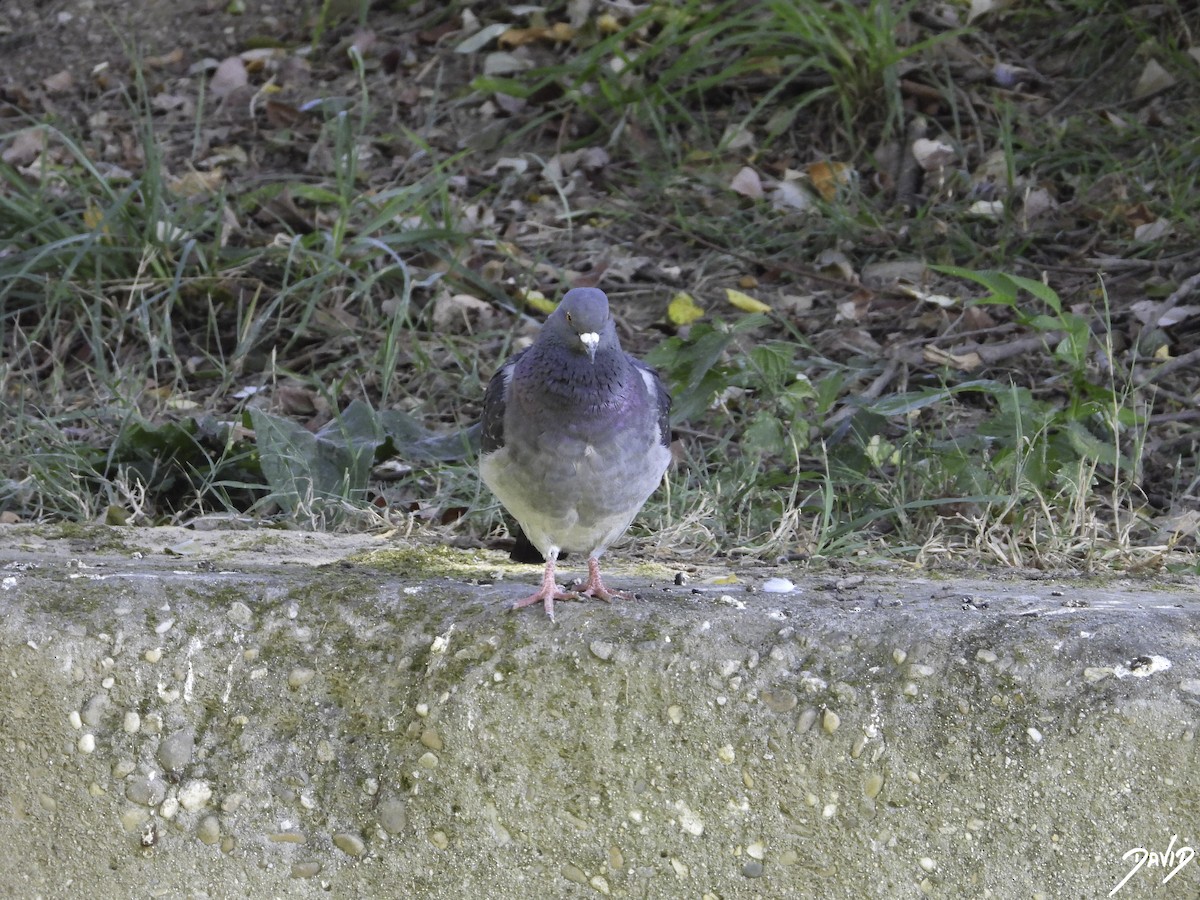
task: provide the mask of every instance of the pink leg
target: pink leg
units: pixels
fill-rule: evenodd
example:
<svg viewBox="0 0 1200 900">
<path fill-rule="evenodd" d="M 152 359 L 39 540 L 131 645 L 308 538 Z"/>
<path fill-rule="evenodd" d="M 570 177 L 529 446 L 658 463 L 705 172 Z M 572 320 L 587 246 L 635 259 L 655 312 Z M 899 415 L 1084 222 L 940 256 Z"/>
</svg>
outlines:
<svg viewBox="0 0 1200 900">
<path fill-rule="evenodd" d="M 614 599 L 631 600 L 636 598 L 628 592 L 610 590 L 604 584 L 601 577 L 598 560 L 594 557 L 588 557 L 588 580 L 579 593 L 583 596 L 588 596 L 608 602 Z"/>
<path fill-rule="evenodd" d="M 576 599 L 577 594 L 560 591 L 555 580 L 555 569 L 557 552 L 547 557 L 542 583 L 538 591 L 531 595 L 515 602 L 511 608 L 513 610 L 543 602 L 547 613 L 553 623 L 554 619 L 554 600 Z"/>
</svg>

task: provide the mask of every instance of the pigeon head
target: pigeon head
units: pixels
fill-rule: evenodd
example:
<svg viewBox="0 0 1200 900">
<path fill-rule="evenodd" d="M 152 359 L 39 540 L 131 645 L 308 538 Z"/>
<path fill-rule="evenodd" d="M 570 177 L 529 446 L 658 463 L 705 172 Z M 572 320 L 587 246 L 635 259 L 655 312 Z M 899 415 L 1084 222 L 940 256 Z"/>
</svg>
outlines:
<svg viewBox="0 0 1200 900">
<path fill-rule="evenodd" d="M 607 296 L 597 288 L 575 288 L 565 294 L 561 303 L 546 321 L 544 332 L 547 338 L 575 353 L 584 354 L 594 363 L 597 349 L 618 349 L 619 345 L 614 323 L 609 312 Z"/>
</svg>

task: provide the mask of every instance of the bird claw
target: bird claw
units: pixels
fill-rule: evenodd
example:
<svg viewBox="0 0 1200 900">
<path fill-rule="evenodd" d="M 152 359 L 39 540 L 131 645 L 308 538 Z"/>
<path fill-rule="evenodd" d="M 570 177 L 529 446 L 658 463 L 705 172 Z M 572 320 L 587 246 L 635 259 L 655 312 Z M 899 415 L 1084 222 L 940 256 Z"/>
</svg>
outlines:
<svg viewBox="0 0 1200 900">
<path fill-rule="evenodd" d="M 590 597 L 610 604 L 614 600 L 634 601 L 639 599 L 636 595 L 630 592 L 609 589 L 605 586 L 600 575 L 598 563 L 595 558 L 588 558 L 589 574 L 587 581 L 578 590 L 562 590 L 554 580 L 553 560 L 548 561 L 542 584 L 539 590 L 529 596 L 514 602 L 509 610 L 513 611 L 542 602 L 551 621 L 555 622 L 554 609 L 555 601 L 579 600 Z"/>
<path fill-rule="evenodd" d="M 615 599 L 630 601 L 638 599 L 633 593 L 624 591 L 612 590 L 606 587 L 601 577 L 597 560 L 593 557 L 588 559 L 589 575 L 588 580 L 579 592 L 579 596 L 586 596 L 601 600 L 605 602 L 610 602 Z"/>
<path fill-rule="evenodd" d="M 579 595 L 575 592 L 563 592 L 556 587 L 551 592 L 539 591 L 529 596 L 514 602 L 509 609 L 515 611 L 542 602 L 551 621 L 555 622 L 554 609 L 554 601 L 559 600 L 571 600 L 578 599 Z"/>
<path fill-rule="evenodd" d="M 609 589 L 602 584 L 595 586 L 590 586 L 586 585 L 576 593 L 576 597 L 589 597 L 610 603 L 614 600 L 633 601 L 638 599 L 636 595 L 630 592 Z"/>
</svg>

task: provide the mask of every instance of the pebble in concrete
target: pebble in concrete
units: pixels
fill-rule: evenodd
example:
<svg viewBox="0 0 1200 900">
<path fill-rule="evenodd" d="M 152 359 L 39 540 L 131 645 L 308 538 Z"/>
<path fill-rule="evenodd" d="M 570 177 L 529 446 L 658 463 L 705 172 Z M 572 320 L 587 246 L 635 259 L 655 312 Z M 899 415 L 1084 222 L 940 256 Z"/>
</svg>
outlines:
<svg viewBox="0 0 1200 900">
<path fill-rule="evenodd" d="M 321 863 L 313 861 L 307 861 L 292 865 L 290 872 L 292 878 L 301 879 L 314 877 L 320 873 L 321 869 Z"/>
<path fill-rule="evenodd" d="M 333 843 L 340 850 L 350 856 L 357 858 L 362 857 L 366 851 L 366 846 L 364 841 L 361 836 L 348 832 L 341 832 L 333 836 Z"/>
<path fill-rule="evenodd" d="M 195 740 L 193 732 L 189 729 L 183 729 L 169 735 L 160 742 L 157 752 L 157 758 L 164 771 L 178 772 L 182 770 L 191 762 L 195 747 Z"/>
<path fill-rule="evenodd" d="M 197 836 L 200 841 L 207 845 L 215 845 L 220 839 L 220 825 L 218 817 L 214 815 L 208 815 L 203 818 L 197 827 Z"/>
<path fill-rule="evenodd" d="M 290 671 L 288 678 L 288 685 L 291 690 L 295 691 L 312 681 L 316 674 L 314 669 L 306 667 L 297 667 Z"/>
<path fill-rule="evenodd" d="M 194 811 L 202 808 L 207 805 L 212 796 L 212 790 L 206 781 L 194 780 L 183 785 L 178 792 L 178 801 L 185 810 Z"/>
<path fill-rule="evenodd" d="M 403 831 L 407 823 L 407 808 L 403 800 L 396 798 L 389 798 L 380 803 L 378 811 L 380 825 L 388 834 L 395 835 Z"/>
<path fill-rule="evenodd" d="M 88 701 L 81 712 L 81 719 L 83 723 L 95 729 L 100 724 L 104 713 L 108 705 L 108 697 L 103 694 L 97 694 Z"/>
<path fill-rule="evenodd" d="M 143 806 L 154 807 L 162 803 L 166 795 L 166 785 L 162 779 L 148 776 L 140 776 L 128 779 L 125 788 L 126 798 L 132 802 Z"/>
</svg>

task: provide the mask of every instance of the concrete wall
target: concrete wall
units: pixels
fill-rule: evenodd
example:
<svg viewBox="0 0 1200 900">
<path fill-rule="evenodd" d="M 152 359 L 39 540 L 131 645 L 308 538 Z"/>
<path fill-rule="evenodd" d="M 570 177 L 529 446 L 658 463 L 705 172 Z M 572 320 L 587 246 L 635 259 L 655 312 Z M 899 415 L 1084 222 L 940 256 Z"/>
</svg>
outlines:
<svg viewBox="0 0 1200 900">
<path fill-rule="evenodd" d="M 1200 778 L 1196 738 L 1200 698 L 1196 579 L 1161 584 L 1009 578 L 937 581 L 881 572 L 846 579 L 797 571 L 741 572 L 736 586 L 674 587 L 668 579 L 615 574 L 615 586 L 638 589 L 645 602 L 559 604 L 556 626 L 536 608 L 508 614 L 504 605 L 536 584 L 536 569 L 508 570 L 497 554 L 441 554 L 450 574 L 398 574 L 362 561 L 311 568 L 325 538 L 295 537 L 282 549 L 258 533 L 208 538 L 182 555 L 161 552 L 183 533 L 93 532 L 72 542 L 35 529 L 5 528 L 0 540 L 0 895 L 18 897 L 411 897 L 420 898 L 1103 897 L 1136 865 L 1139 847 L 1162 853 L 1177 834 L 1168 868 L 1143 865 L 1117 897 L 1192 897 L 1200 890 L 1200 861 L 1188 864 L 1180 850 L 1200 845 Z M 793 593 L 747 592 L 768 573 L 796 581 Z"/>
</svg>

